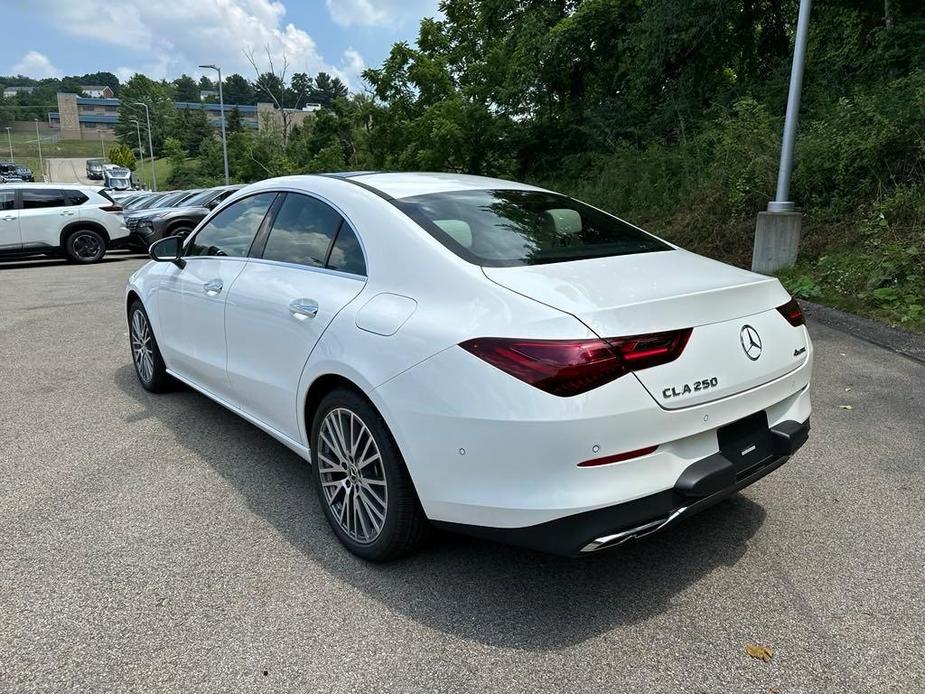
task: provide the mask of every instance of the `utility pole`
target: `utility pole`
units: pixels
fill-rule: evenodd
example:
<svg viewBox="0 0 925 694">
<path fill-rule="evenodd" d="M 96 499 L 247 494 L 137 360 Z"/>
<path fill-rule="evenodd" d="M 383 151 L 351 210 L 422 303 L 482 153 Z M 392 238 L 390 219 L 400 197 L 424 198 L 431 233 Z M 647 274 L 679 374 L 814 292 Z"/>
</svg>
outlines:
<svg viewBox="0 0 925 694">
<path fill-rule="evenodd" d="M 229 185 L 229 173 L 225 119 L 221 70 L 219 66 L 210 64 L 198 66 L 203 69 L 213 69 L 217 71 L 220 103 L 221 131 L 222 137 L 224 168 L 224 177 L 225 185 Z"/>
<path fill-rule="evenodd" d="M 157 191 L 156 169 L 155 167 L 151 127 L 150 114 L 148 105 L 143 102 L 133 102 L 135 103 L 132 105 L 141 106 L 145 109 L 146 115 L 147 128 L 149 147 L 150 160 L 152 179 L 152 186 L 154 191 Z"/>
<path fill-rule="evenodd" d="M 36 140 L 38 148 L 38 152 L 40 161 L 40 166 L 42 177 L 42 182 L 47 182 L 45 173 L 44 162 L 41 147 L 41 141 L 39 133 L 39 128 L 38 119 L 34 119 L 35 123 L 36 133 Z"/>
<path fill-rule="evenodd" d="M 11 137 L 11 127 L 5 127 L 6 131 L 7 131 L 11 163 L 15 162 L 14 158 L 12 142 Z"/>
<path fill-rule="evenodd" d="M 789 199 L 794 147 L 797 130 L 808 34 L 811 0 L 800 0 L 798 19 L 781 151 L 779 170 L 775 200 L 769 202 L 767 211 L 759 213 L 756 225 L 752 264 L 752 271 L 769 274 L 793 265 L 796 261 L 800 237 L 802 216 Z"/>
</svg>

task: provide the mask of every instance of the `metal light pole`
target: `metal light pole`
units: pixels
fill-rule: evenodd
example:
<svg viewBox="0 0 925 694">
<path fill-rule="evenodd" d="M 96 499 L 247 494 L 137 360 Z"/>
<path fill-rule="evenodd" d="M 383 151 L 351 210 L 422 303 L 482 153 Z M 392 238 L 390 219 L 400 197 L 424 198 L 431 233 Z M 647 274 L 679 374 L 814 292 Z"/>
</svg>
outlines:
<svg viewBox="0 0 925 694">
<path fill-rule="evenodd" d="M 103 139 L 103 134 L 102 130 L 99 130 L 99 134 L 101 147 L 102 157 L 104 161 L 106 160 L 106 156 L 105 145 Z"/>
<path fill-rule="evenodd" d="M 199 68 L 206 69 L 213 69 L 217 71 L 218 79 L 220 106 L 221 127 L 223 151 L 224 169 L 224 177 L 225 185 L 229 185 L 229 174 L 225 120 L 223 97 L 222 81 L 221 70 L 219 66 L 211 65 L 199 65 Z"/>
<path fill-rule="evenodd" d="M 11 127 L 5 127 L 6 131 L 7 131 L 11 163 L 15 162 L 14 158 L 12 142 L 11 137 Z"/>
<path fill-rule="evenodd" d="M 38 119 L 34 119 L 35 123 L 36 131 L 36 140 L 38 148 L 38 152 L 40 161 L 40 167 L 42 175 L 42 181 L 47 182 L 45 173 L 44 162 L 41 147 L 41 141 L 39 133 L 39 128 Z"/>
<path fill-rule="evenodd" d="M 139 158 L 144 162 L 144 152 L 140 132 L 140 122 L 136 119 L 131 119 L 130 122 L 136 124 L 136 133 L 138 142 L 138 146 Z"/>
<path fill-rule="evenodd" d="M 797 130 L 809 24 L 811 0 L 800 0 L 788 97 L 782 143 L 778 178 L 775 199 L 768 204 L 767 212 L 758 213 L 752 263 L 752 271 L 770 274 L 793 265 L 796 261 L 801 230 L 802 216 L 795 208 L 794 202 L 789 200 L 794 147 Z"/>
<path fill-rule="evenodd" d="M 152 187 L 155 192 L 157 191 L 156 169 L 155 168 L 152 137 L 151 132 L 151 125 L 149 108 L 147 104 L 143 102 L 134 102 L 132 105 L 141 106 L 145 109 L 148 135 L 150 162 L 152 178 Z"/>
</svg>

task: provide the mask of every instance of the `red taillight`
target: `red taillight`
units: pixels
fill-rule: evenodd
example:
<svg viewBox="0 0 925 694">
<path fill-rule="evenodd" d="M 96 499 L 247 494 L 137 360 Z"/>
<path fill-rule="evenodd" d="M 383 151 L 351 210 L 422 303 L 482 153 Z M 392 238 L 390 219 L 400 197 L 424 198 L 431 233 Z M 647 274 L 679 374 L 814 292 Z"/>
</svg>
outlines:
<svg viewBox="0 0 925 694">
<path fill-rule="evenodd" d="M 499 369 L 548 393 L 562 397 L 577 395 L 605 384 L 633 371 L 647 368 L 672 361 L 681 354 L 691 334 L 690 328 L 676 331 L 618 338 L 577 340 L 534 340 L 503 338 L 478 338 L 461 343 L 461 347 Z"/>
<path fill-rule="evenodd" d="M 123 207 L 117 204 L 112 204 L 110 205 L 100 206 L 100 210 L 108 212 L 123 212 Z"/>
<path fill-rule="evenodd" d="M 650 454 L 656 450 L 657 446 L 654 445 L 643 448 L 613 455 L 584 461 L 578 464 L 579 467 L 590 467 L 608 464 L 627 460 L 633 458 L 639 457 Z"/>
<path fill-rule="evenodd" d="M 805 324 L 805 319 L 801 308 L 795 299 L 793 299 L 781 306 L 776 308 L 792 326 L 796 327 Z"/>
</svg>

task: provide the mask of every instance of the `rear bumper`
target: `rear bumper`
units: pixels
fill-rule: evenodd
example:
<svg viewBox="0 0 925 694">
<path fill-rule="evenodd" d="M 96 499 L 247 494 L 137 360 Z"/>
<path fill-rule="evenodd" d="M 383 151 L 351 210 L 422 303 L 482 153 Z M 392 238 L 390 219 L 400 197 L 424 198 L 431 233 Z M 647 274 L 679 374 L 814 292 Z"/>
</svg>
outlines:
<svg viewBox="0 0 925 694">
<path fill-rule="evenodd" d="M 784 421 L 770 428 L 773 440 L 772 455 L 760 463 L 737 473 L 734 463 L 721 453 L 716 453 L 688 466 L 673 488 L 624 503 L 564 517 L 532 526 L 512 528 L 499 528 L 435 521 L 434 525 L 451 531 L 566 556 L 576 556 L 620 545 L 630 540 L 653 534 L 717 503 L 755 482 L 784 464 L 807 440 L 811 424 L 807 422 Z"/>
</svg>

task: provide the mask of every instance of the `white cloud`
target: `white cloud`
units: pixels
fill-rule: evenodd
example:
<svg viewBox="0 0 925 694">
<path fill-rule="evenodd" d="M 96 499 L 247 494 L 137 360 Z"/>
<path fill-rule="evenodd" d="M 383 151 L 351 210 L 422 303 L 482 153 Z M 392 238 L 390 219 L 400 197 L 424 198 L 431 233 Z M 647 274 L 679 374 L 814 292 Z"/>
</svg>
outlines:
<svg viewBox="0 0 925 694">
<path fill-rule="evenodd" d="M 363 58 L 357 51 L 352 48 L 348 48 L 344 52 L 342 61 L 340 66 L 334 69 L 334 74 L 338 77 L 351 89 L 356 89 L 360 86 L 362 79 L 362 73 L 366 68 L 366 64 Z"/>
<path fill-rule="evenodd" d="M 61 71 L 51 63 L 48 57 L 37 51 L 33 50 L 26 53 L 21 60 L 12 67 L 13 74 L 19 75 L 23 75 L 38 79 L 61 76 Z"/>
<path fill-rule="evenodd" d="M 345 56 L 343 64 L 339 67 L 325 60 L 312 37 L 305 31 L 291 23 L 285 23 L 286 7 L 280 0 L 103 0 L 30 0 L 29 10 L 43 16 L 63 33 L 92 40 L 100 49 L 97 54 L 105 56 L 104 46 L 115 46 L 123 49 L 120 54 L 137 55 L 137 61 L 121 65 L 115 72 L 122 80 L 138 70 L 154 78 L 174 77 L 180 73 L 199 74 L 198 64 L 211 63 L 221 65 L 224 75 L 239 72 L 250 79 L 254 78 L 253 69 L 246 60 L 245 51 L 253 51 L 261 69 L 267 68 L 266 45 L 277 66 L 286 56 L 290 74 L 297 72 L 317 73 L 322 70 L 335 74 L 358 75 L 356 55 Z"/>
<path fill-rule="evenodd" d="M 375 6 L 372 0 L 325 0 L 330 15 L 334 22 L 342 26 L 347 27 L 354 25 L 362 25 L 366 26 L 383 24 L 388 21 L 388 14 L 380 7 Z"/>
<path fill-rule="evenodd" d="M 437 0 L 326 0 L 326 6 L 333 21 L 342 27 L 359 26 L 378 26 L 402 24 L 409 20 L 418 20 L 424 16 L 438 16 Z"/>
</svg>

